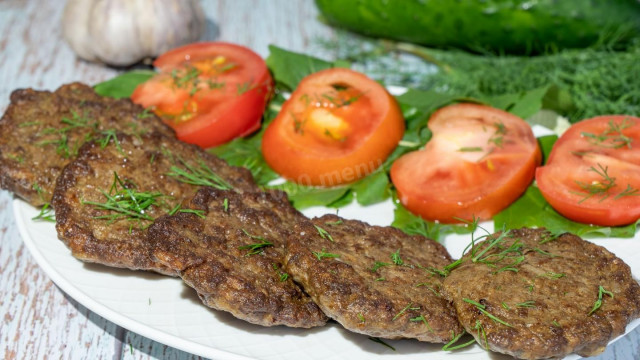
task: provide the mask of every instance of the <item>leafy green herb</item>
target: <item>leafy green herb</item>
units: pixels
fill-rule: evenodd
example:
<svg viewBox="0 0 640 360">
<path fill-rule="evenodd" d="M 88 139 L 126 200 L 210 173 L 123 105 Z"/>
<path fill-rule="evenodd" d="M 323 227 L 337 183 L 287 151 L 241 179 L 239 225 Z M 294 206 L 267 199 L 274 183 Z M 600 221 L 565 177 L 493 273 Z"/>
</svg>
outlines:
<svg viewBox="0 0 640 360">
<path fill-rule="evenodd" d="M 32 216 L 32 220 L 37 221 L 43 221 L 54 222 L 55 224 L 55 214 L 53 210 L 51 207 L 49 202 L 46 202 L 40 209 L 40 210 L 39 214 L 33 217 Z"/>
<path fill-rule="evenodd" d="M 397 250 L 397 251 L 391 254 L 391 257 L 392 261 L 395 265 L 399 265 L 399 266 L 404 264 L 404 262 L 401 258 L 399 253 L 400 251 L 400 249 Z"/>
<path fill-rule="evenodd" d="M 429 330 L 427 331 L 433 332 L 433 330 L 428 322 L 424 316 L 425 315 L 421 315 L 410 319 L 411 322 L 423 322 L 427 328 Z"/>
<path fill-rule="evenodd" d="M 488 317 L 492 320 L 496 322 L 509 327 L 513 327 L 513 326 L 506 322 L 500 319 L 487 311 L 485 305 L 483 305 L 477 302 L 467 298 L 463 298 L 463 301 L 473 305 L 483 314 Z"/>
<path fill-rule="evenodd" d="M 420 307 L 411 307 L 412 305 L 412 303 L 410 303 L 405 307 L 391 319 L 394 321 L 398 318 L 408 310 L 420 310 Z"/>
<path fill-rule="evenodd" d="M 535 301 L 530 300 L 520 303 L 519 303 L 514 306 L 521 308 L 534 308 L 535 306 Z"/>
<path fill-rule="evenodd" d="M 265 238 L 261 236 L 253 235 L 248 232 L 244 229 L 241 230 L 248 236 L 253 239 L 259 240 L 261 242 L 257 243 L 251 244 L 238 247 L 238 249 L 243 250 L 250 250 L 244 256 L 250 256 L 263 253 L 264 249 L 269 246 L 273 246 L 274 244 L 272 242 L 265 240 Z"/>
<path fill-rule="evenodd" d="M 208 186 L 222 190 L 228 190 L 233 189 L 231 185 L 215 173 L 211 168 L 206 165 L 202 159 L 198 159 L 198 166 L 193 166 L 181 159 L 180 160 L 182 167 L 175 166 L 175 165 L 170 168 L 170 172 L 166 175 L 173 177 L 177 180 L 188 184 L 200 186 Z"/>
<path fill-rule="evenodd" d="M 144 221 L 154 221 L 153 217 L 149 215 L 147 210 L 152 206 L 156 205 L 157 199 L 165 195 L 158 192 L 140 192 L 132 188 L 127 187 L 114 171 L 114 180 L 108 192 L 101 191 L 105 199 L 104 202 L 83 201 L 83 205 L 91 205 L 96 209 L 108 212 L 108 214 L 94 217 L 97 219 L 104 219 L 113 222 L 122 219 L 139 222 Z"/>
<path fill-rule="evenodd" d="M 328 240 L 332 242 L 334 242 L 334 240 L 330 234 L 327 231 L 320 227 L 316 225 L 314 225 L 314 226 L 322 238 Z"/>
<path fill-rule="evenodd" d="M 358 313 L 357 316 L 361 323 L 365 323 L 365 317 L 360 313 Z"/>
<path fill-rule="evenodd" d="M 179 209 L 178 212 L 185 213 L 189 213 L 194 214 L 199 217 L 201 218 L 205 218 L 204 210 L 190 209 Z"/>
<path fill-rule="evenodd" d="M 468 342 L 458 345 L 453 345 L 458 342 L 462 336 L 466 334 L 464 330 L 459 334 L 456 335 L 454 331 L 452 329 L 451 334 L 452 340 L 441 348 L 444 351 L 452 351 L 460 349 L 471 345 L 475 343 L 475 339 L 472 340 Z"/>
<path fill-rule="evenodd" d="M 338 258 L 341 256 L 338 254 L 324 252 L 326 251 L 323 248 L 321 251 L 317 252 L 312 252 L 313 255 L 319 260 L 321 260 L 325 258 Z"/>
<path fill-rule="evenodd" d="M 545 277 L 551 279 L 558 279 L 562 278 L 566 276 L 567 275 L 563 273 L 547 272 L 547 273 L 537 276 L 540 277 Z"/>
<path fill-rule="evenodd" d="M 589 141 L 590 143 L 601 147 L 618 149 L 619 148 L 626 147 L 630 149 L 632 146 L 632 139 L 624 134 L 623 130 L 628 128 L 634 125 L 634 122 L 626 118 L 619 123 L 616 123 L 612 118 L 608 124 L 608 128 L 600 134 L 595 134 L 586 132 L 582 132 L 581 135 Z"/>
<path fill-rule="evenodd" d="M 386 263 L 378 261 L 376 261 L 371 269 L 372 272 L 376 272 L 379 268 L 392 265 L 390 263 Z"/>
<path fill-rule="evenodd" d="M 375 337 L 369 337 L 368 339 L 372 341 L 380 344 L 394 351 L 396 351 L 396 349 L 392 346 L 385 342 L 379 338 Z"/>
<path fill-rule="evenodd" d="M 592 309 L 591 310 L 588 315 L 590 316 L 594 313 L 599 309 L 600 309 L 603 303 L 603 299 L 604 295 L 610 296 L 613 300 L 614 296 L 615 295 L 611 292 L 606 290 L 603 286 L 599 286 L 598 295 L 598 297 L 594 304 Z"/>
<path fill-rule="evenodd" d="M 457 150 L 459 152 L 482 152 L 483 150 L 483 148 L 481 147 L 462 147 Z"/>
<path fill-rule="evenodd" d="M 575 182 L 583 189 L 586 193 L 583 198 L 577 203 L 581 203 L 585 201 L 594 196 L 600 196 L 600 203 L 609 197 L 609 190 L 615 186 L 616 186 L 616 179 L 609 176 L 608 171 L 608 167 L 604 167 L 599 163 L 597 163 L 598 168 L 591 166 L 589 170 L 594 172 L 604 179 L 601 181 L 595 181 L 588 183 L 581 182 L 576 180 Z"/>
<path fill-rule="evenodd" d="M 225 198 L 223 202 L 223 206 L 224 212 L 228 212 L 229 208 L 229 202 L 228 198 Z"/>
</svg>

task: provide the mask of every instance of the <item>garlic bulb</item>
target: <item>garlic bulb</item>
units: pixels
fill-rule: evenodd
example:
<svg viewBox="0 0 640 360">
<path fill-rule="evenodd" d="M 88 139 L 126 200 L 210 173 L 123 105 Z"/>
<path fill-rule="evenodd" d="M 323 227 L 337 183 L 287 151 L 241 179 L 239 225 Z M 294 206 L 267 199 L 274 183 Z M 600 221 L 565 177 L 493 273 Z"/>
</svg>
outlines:
<svg viewBox="0 0 640 360">
<path fill-rule="evenodd" d="M 205 26 L 203 10 L 198 0 L 68 0 L 62 17 L 63 36 L 78 56 L 86 60 L 95 61 L 117 66 L 127 66 L 149 57 L 154 57 L 175 47 L 199 40 Z"/>
</svg>

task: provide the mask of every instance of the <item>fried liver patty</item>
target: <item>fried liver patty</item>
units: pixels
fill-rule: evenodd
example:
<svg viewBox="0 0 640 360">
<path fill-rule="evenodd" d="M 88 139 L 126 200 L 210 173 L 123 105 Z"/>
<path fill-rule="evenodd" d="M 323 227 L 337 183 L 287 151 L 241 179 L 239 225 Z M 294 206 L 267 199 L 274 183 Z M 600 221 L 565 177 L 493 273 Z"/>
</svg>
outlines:
<svg viewBox="0 0 640 360">
<path fill-rule="evenodd" d="M 309 221 L 289 205 L 285 193 L 254 192 L 242 194 L 232 191 L 224 191 L 211 188 L 202 188 L 187 206 L 195 212 L 185 212 L 160 218 L 150 228 L 149 237 L 155 244 L 154 256 L 159 262 L 168 268 L 179 273 L 183 280 L 196 291 L 204 303 L 212 308 L 229 312 L 237 318 L 256 324 L 267 326 L 282 325 L 307 328 L 322 325 L 328 320 L 317 306 L 292 280 L 282 268 L 285 238 L 296 223 Z"/>
<path fill-rule="evenodd" d="M 605 249 L 571 234 L 555 237 L 545 230 L 524 228 L 510 231 L 503 235 L 497 234 L 478 244 L 461 259 L 462 263 L 445 278 L 443 290 L 444 295 L 453 302 L 462 325 L 485 348 L 525 359 L 560 357 L 575 352 L 586 357 L 600 353 L 611 339 L 623 333 L 628 322 L 640 315 L 640 285 L 631 277 L 630 269 L 623 261 Z"/>
<path fill-rule="evenodd" d="M 12 191 L 35 207 L 50 202 L 57 178 L 65 165 L 75 157 L 80 146 L 86 141 L 93 138 L 104 138 L 107 134 L 118 131 L 134 134 L 156 131 L 172 138 L 175 134 L 158 118 L 127 99 L 115 99 L 103 97 L 96 94 L 91 87 L 80 83 L 72 83 L 61 87 L 54 92 L 27 89 L 14 91 L 10 98 L 11 102 L 0 121 L 0 187 Z"/>
<path fill-rule="evenodd" d="M 155 132 L 139 136 L 120 134 L 106 142 L 92 141 L 81 147 L 76 158 L 65 167 L 58 181 L 53 198 L 58 236 L 72 251 L 72 255 L 83 261 L 99 263 L 111 266 L 154 271 L 175 275 L 175 272 L 154 261 L 150 255 L 151 248 L 147 236 L 147 229 L 154 219 L 169 212 L 180 210 L 176 207 L 194 194 L 201 184 L 232 188 L 238 191 L 259 191 L 247 169 L 231 167 L 222 160 L 196 147 Z"/>
<path fill-rule="evenodd" d="M 445 343 L 451 340 L 454 334 L 461 334 L 462 328 L 455 317 L 455 311 L 449 302 L 441 296 L 441 277 L 428 268 L 442 268 L 452 261 L 445 248 L 438 243 L 420 236 L 410 236 L 395 228 L 372 226 L 359 221 L 343 219 L 333 215 L 326 215 L 308 222 L 301 222 L 296 225 L 287 245 L 286 269 L 327 315 L 351 331 L 377 337 L 393 339 L 400 338 L 415 338 L 422 341 Z"/>
</svg>

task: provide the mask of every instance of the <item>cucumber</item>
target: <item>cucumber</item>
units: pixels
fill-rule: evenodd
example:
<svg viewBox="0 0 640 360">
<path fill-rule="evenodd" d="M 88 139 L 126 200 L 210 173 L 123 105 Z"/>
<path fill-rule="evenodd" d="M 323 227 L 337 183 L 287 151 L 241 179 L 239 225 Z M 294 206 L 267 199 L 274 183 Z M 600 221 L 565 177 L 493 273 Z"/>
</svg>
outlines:
<svg viewBox="0 0 640 360">
<path fill-rule="evenodd" d="M 590 46 L 600 41 L 617 40 L 616 44 L 624 44 L 634 37 L 640 37 L 640 2 L 636 0 L 347 0 L 315 0 L 319 9 L 328 23 L 365 35 L 410 42 L 433 47 L 460 48 L 474 51 L 517 54 L 532 54 L 565 48 L 581 48 Z"/>
</svg>

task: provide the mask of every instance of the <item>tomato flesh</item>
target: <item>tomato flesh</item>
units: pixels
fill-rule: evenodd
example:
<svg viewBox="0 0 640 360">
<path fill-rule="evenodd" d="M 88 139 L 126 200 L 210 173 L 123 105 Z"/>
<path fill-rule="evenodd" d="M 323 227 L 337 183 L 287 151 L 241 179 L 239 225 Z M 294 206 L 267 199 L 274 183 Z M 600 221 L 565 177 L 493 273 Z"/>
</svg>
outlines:
<svg viewBox="0 0 640 360">
<path fill-rule="evenodd" d="M 263 59 L 248 48 L 228 43 L 214 42 L 187 45 L 170 51 L 160 56 L 153 64 L 160 72 L 150 80 L 138 86 L 132 95 L 132 101 L 152 109 L 169 125 L 175 130 L 179 139 L 205 147 L 209 147 L 221 144 L 239 136 L 243 136 L 259 128 L 262 115 L 272 90 L 272 79 Z"/>
<path fill-rule="evenodd" d="M 397 190 L 400 202 L 409 210 L 427 220 L 448 223 L 489 219 L 520 196 L 532 181 L 535 169 L 541 160 L 541 154 L 535 138 L 529 125 L 520 118 L 500 110 L 486 106 L 473 104 L 454 104 L 434 112 L 427 125 L 434 135 L 424 149 L 406 154 L 394 162 L 391 169 L 391 179 Z"/>
<path fill-rule="evenodd" d="M 556 211 L 574 221 L 604 226 L 615 226 L 633 223 L 640 218 L 640 118 L 619 115 L 615 116 L 601 116 L 579 122 L 571 126 L 554 145 L 546 165 L 536 169 L 536 181 L 543 196 Z"/>
<path fill-rule="evenodd" d="M 302 80 L 297 88 L 283 106 L 278 116 L 266 129 L 262 142 L 263 155 L 268 164 L 283 177 L 304 185 L 333 186 L 355 181 L 375 171 L 397 145 L 404 133 L 404 120 L 395 99 L 379 84 L 364 75 L 348 69 L 334 68 L 315 73 Z"/>
</svg>

